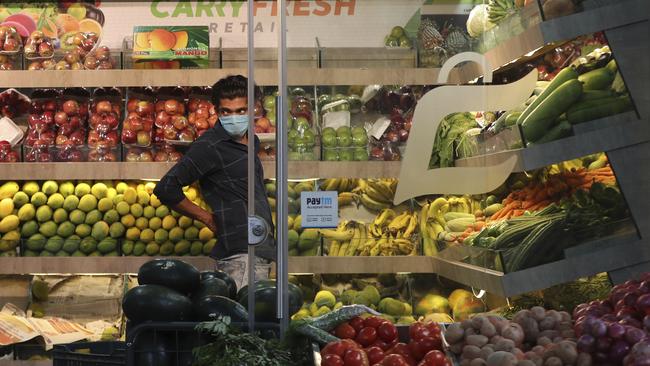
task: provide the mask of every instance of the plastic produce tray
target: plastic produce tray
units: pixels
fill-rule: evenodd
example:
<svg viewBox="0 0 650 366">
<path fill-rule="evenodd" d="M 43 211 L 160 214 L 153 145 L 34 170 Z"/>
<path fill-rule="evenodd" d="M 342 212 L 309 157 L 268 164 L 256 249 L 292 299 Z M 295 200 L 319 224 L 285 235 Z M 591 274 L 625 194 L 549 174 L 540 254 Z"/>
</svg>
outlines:
<svg viewBox="0 0 650 366">
<path fill-rule="evenodd" d="M 53 366 L 104 366 L 108 365 L 121 366 L 126 366 L 126 344 L 123 342 L 80 342 L 62 345 L 56 345 L 53 350 Z"/>
</svg>

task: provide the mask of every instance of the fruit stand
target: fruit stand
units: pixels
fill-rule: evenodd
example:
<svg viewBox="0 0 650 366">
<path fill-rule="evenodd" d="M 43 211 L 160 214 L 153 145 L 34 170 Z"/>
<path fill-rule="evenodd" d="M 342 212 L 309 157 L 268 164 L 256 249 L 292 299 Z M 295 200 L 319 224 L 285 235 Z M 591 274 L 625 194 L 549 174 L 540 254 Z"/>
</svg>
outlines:
<svg viewBox="0 0 650 366">
<path fill-rule="evenodd" d="M 209 84 L 230 74 L 248 74 L 244 27 L 236 36 L 210 28 L 210 43 L 201 44 L 202 32 L 167 26 L 168 18 L 225 12 L 242 21 L 246 8 L 200 8 L 202 4 L 132 4 L 134 13 L 159 18 L 159 26 L 118 40 L 107 32 L 119 28 L 104 19 L 128 5 L 76 2 L 38 7 L 36 11 L 0 5 L 0 177 L 0 310 L 0 326 L 8 315 L 34 328 L 38 334 L 0 347 L 0 365 L 51 365 L 41 357 L 72 365 L 80 354 L 117 360 L 115 365 L 187 365 L 225 355 L 221 343 L 249 355 L 262 344 L 264 358 L 327 365 L 644 365 L 648 357 L 650 258 L 646 163 L 650 147 L 648 116 L 648 49 L 649 5 L 643 0 L 610 1 L 510 0 L 463 2 L 454 11 L 433 1 L 382 1 L 372 11 L 366 1 L 288 2 L 288 28 L 302 29 L 321 16 L 352 32 L 364 32 L 354 22 L 382 31 L 380 41 L 355 42 L 321 21 L 311 37 L 287 31 L 288 47 L 279 52 L 263 30 L 255 54 L 254 77 L 264 94 L 261 108 L 254 110 L 268 200 L 277 225 L 283 203 L 287 205 L 285 244 L 289 260 L 277 269 L 288 273 L 287 303 L 293 347 L 275 347 L 278 286 L 273 281 L 256 283 L 254 293 L 260 337 L 246 334 L 248 288 L 235 289 L 208 255 L 218 240 L 204 224 L 169 209 L 152 193 L 157 181 L 179 160 L 188 144 L 218 122 Z M 455 88 L 483 88 L 487 106 L 492 95 L 529 79 L 536 81 L 505 108 L 455 111 L 442 119 L 432 141 L 416 145 L 412 129 L 422 131 L 430 121 L 422 110 L 449 107 L 427 97 Z M 479 192 L 466 189 L 472 182 L 447 182 L 459 191 L 416 193 L 399 202 L 395 197 L 401 181 L 426 181 L 440 171 L 487 168 L 495 172 L 509 163 L 512 168 L 498 186 Z M 337 191 L 339 220 L 335 228 L 302 227 L 301 192 Z M 123 300 L 117 308 L 108 299 L 93 299 L 66 315 L 63 304 L 102 280 Z M 161 52 L 187 48 L 193 41 L 206 57 L 142 60 L 142 47 Z M 41 320 L 65 319 L 84 329 L 62 340 L 45 334 Z M 278 141 L 287 141 L 286 197 L 278 171 Z M 279 17 L 268 4 L 255 7 L 260 29 Z M 467 61 L 449 69 L 446 60 L 479 51 L 482 64 Z M 183 188 L 187 199 L 209 210 L 197 185 Z M 402 170 L 417 155 L 425 156 L 428 164 L 419 171 Z M 277 117 L 285 114 L 286 136 L 276 140 Z M 160 269 L 172 261 L 180 268 L 172 274 Z M 128 18 L 124 24 L 135 27 L 150 24 Z M 488 181 L 487 177 L 468 175 L 467 180 Z M 96 305 L 98 314 L 79 316 Z M 217 21 L 209 27 L 229 27 Z"/>
</svg>

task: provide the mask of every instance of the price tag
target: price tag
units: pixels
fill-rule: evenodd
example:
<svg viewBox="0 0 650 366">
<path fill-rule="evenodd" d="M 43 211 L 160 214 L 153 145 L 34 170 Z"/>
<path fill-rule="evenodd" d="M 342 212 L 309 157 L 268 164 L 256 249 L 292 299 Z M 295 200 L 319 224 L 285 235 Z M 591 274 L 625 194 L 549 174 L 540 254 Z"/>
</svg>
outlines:
<svg viewBox="0 0 650 366">
<path fill-rule="evenodd" d="M 303 228 L 334 228 L 338 226 L 338 191 L 325 191 L 307 192 L 303 191 L 301 194 L 301 214 L 302 220 L 301 224 Z"/>
<path fill-rule="evenodd" d="M 375 138 L 375 139 L 379 140 L 382 136 L 391 123 L 391 120 L 383 116 L 381 117 L 375 121 L 370 130 L 369 134 Z"/>
<path fill-rule="evenodd" d="M 330 127 L 336 129 L 343 126 L 349 127 L 351 118 L 349 111 L 339 111 L 335 112 L 329 112 L 323 115 L 323 127 Z"/>
</svg>

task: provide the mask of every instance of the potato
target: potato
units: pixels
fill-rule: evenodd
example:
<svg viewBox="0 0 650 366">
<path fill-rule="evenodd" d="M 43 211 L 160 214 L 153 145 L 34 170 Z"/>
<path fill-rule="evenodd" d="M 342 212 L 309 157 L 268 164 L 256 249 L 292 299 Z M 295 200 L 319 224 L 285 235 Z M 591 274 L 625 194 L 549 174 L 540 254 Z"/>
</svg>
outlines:
<svg viewBox="0 0 650 366">
<path fill-rule="evenodd" d="M 470 335 L 465 338 L 465 340 L 467 344 L 476 346 L 480 348 L 487 344 L 488 344 L 489 338 L 483 335 Z"/>
<path fill-rule="evenodd" d="M 465 330 L 465 338 L 469 337 L 467 336 L 476 335 L 477 333 L 477 331 L 473 328 L 468 328 L 466 329 Z"/>
<path fill-rule="evenodd" d="M 541 357 L 543 354 L 545 350 L 545 347 L 541 345 L 537 345 L 531 349 L 531 351 L 536 353 L 537 355 Z"/>
<path fill-rule="evenodd" d="M 521 344 L 524 340 L 524 332 L 522 328 L 519 324 L 515 323 L 511 323 L 501 331 L 501 335 L 505 338 L 511 339 L 517 345 Z"/>
<path fill-rule="evenodd" d="M 592 366 L 593 363 L 591 355 L 587 353 L 580 353 L 578 356 L 576 363 L 576 366 Z"/>
<path fill-rule="evenodd" d="M 515 356 L 511 353 L 502 351 L 497 351 L 490 355 L 487 360 L 487 366 L 517 366 L 517 360 Z"/>
<path fill-rule="evenodd" d="M 463 329 L 467 329 L 472 327 L 472 321 L 468 319 L 461 321 L 461 325 Z"/>
<path fill-rule="evenodd" d="M 532 308 L 531 307 L 530 312 L 531 315 L 536 321 L 541 322 L 546 316 L 546 311 L 543 307 L 539 306 L 536 306 Z"/>
<path fill-rule="evenodd" d="M 563 330 L 565 331 L 561 331 L 560 336 L 561 338 L 566 339 L 575 339 L 576 337 L 575 332 L 572 330 Z"/>
<path fill-rule="evenodd" d="M 568 330 L 573 330 L 573 327 L 571 322 L 569 321 L 562 321 L 558 323 L 555 330 L 561 331 Z"/>
<path fill-rule="evenodd" d="M 502 351 L 511 352 L 516 347 L 515 342 L 509 339 L 502 339 L 496 344 L 495 345 L 495 351 Z"/>
<path fill-rule="evenodd" d="M 559 332 L 555 330 L 546 330 L 541 332 L 540 331 L 539 337 L 544 337 L 548 338 L 552 340 L 559 336 Z"/>
<path fill-rule="evenodd" d="M 496 335 L 497 333 L 496 327 L 491 323 L 488 321 L 484 321 L 480 329 L 480 333 L 485 336 L 489 338 L 490 338 Z"/>
<path fill-rule="evenodd" d="M 470 366 L 471 360 L 466 359 L 462 359 L 460 362 L 460 366 Z"/>
<path fill-rule="evenodd" d="M 476 316 L 471 319 L 472 327 L 477 330 L 480 330 L 484 322 L 484 321 L 488 320 L 485 317 L 481 316 Z"/>
<path fill-rule="evenodd" d="M 537 345 L 545 347 L 546 346 L 552 343 L 551 339 L 547 337 L 539 337 L 537 340 Z"/>
<path fill-rule="evenodd" d="M 469 365 L 472 366 L 486 366 L 487 364 L 486 360 L 485 360 L 481 358 L 476 358 L 471 361 Z"/>
<path fill-rule="evenodd" d="M 492 344 L 496 344 L 501 340 L 505 338 L 501 337 L 503 336 L 497 335 L 495 336 L 490 339 L 490 343 Z"/>
<path fill-rule="evenodd" d="M 490 322 L 495 328 L 498 334 L 499 333 L 503 330 L 502 329 L 510 322 L 508 320 L 502 317 L 494 315 L 490 315 L 487 317 Z"/>
<path fill-rule="evenodd" d="M 550 330 L 554 330 L 555 327 L 557 322 L 555 318 L 551 316 L 546 316 L 543 320 L 539 322 L 539 328 L 541 331 Z"/>
<path fill-rule="evenodd" d="M 556 352 L 558 356 L 562 361 L 566 365 L 570 365 L 574 364 L 577 360 L 578 356 L 576 346 L 570 342 L 564 341 L 559 342 L 556 348 Z"/>
<path fill-rule="evenodd" d="M 519 362 L 518 360 L 517 366 L 535 366 L 535 363 L 533 361 L 529 360 L 520 360 Z"/>
<path fill-rule="evenodd" d="M 533 319 L 534 318 L 526 317 L 522 319 L 518 323 L 522 328 L 524 332 L 525 336 L 525 341 L 530 343 L 534 343 L 538 338 L 539 332 L 538 322 Z"/>
<path fill-rule="evenodd" d="M 562 321 L 567 322 L 571 322 L 572 318 L 570 314 L 569 313 L 565 311 L 561 311 L 560 313 L 562 320 Z"/>
<path fill-rule="evenodd" d="M 512 321 L 519 323 L 521 319 L 531 317 L 531 314 L 529 310 L 520 310 L 520 311 L 516 313 L 514 317 L 513 316 Z"/>
<path fill-rule="evenodd" d="M 465 333 L 463 328 L 462 327 L 459 323 L 453 323 L 446 329 L 445 334 L 445 339 L 451 344 L 458 342 L 463 340 Z"/>
<path fill-rule="evenodd" d="M 487 360 L 488 357 L 493 353 L 494 353 L 494 349 L 491 347 L 486 346 L 481 349 L 480 356 L 481 358 Z"/>
<path fill-rule="evenodd" d="M 551 357 L 545 360 L 547 361 L 544 362 L 544 366 L 563 366 L 561 359 L 560 359 L 557 357 Z"/>
<path fill-rule="evenodd" d="M 452 344 L 450 347 L 450 351 L 455 354 L 458 355 L 460 355 L 464 346 L 463 342 L 459 342 L 459 343 Z"/>
<path fill-rule="evenodd" d="M 549 316 L 551 317 L 558 323 L 562 321 L 563 321 L 562 315 L 558 311 L 554 310 L 549 310 L 546 315 L 548 318 Z"/>
<path fill-rule="evenodd" d="M 478 358 L 480 358 L 480 354 L 481 350 L 479 347 L 472 345 L 468 345 L 464 346 L 462 351 L 461 358 L 466 359 L 472 360 Z"/>
</svg>

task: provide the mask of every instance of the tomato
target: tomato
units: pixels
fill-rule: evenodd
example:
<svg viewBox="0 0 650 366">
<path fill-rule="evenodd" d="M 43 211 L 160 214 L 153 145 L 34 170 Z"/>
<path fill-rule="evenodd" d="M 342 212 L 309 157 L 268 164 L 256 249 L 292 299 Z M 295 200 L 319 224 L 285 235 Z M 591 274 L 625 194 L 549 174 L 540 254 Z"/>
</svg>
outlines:
<svg viewBox="0 0 650 366">
<path fill-rule="evenodd" d="M 364 347 L 367 347 L 374 343 L 377 339 L 377 331 L 375 328 L 371 327 L 365 327 L 358 333 L 356 338 L 355 340 Z"/>
<path fill-rule="evenodd" d="M 387 351 L 387 354 L 398 354 L 402 356 L 406 360 L 408 365 L 415 366 L 416 362 L 408 347 L 405 343 L 399 343 L 395 344 L 392 348 Z"/>
<path fill-rule="evenodd" d="M 442 342 L 440 338 L 436 337 L 427 337 L 414 342 L 417 349 L 418 353 L 422 355 L 422 356 L 426 355 L 429 351 L 436 350 L 442 350 Z"/>
<path fill-rule="evenodd" d="M 428 352 L 424 357 L 421 362 L 422 366 L 445 366 L 446 362 L 448 361 L 444 353 L 438 350 L 435 350 Z"/>
<path fill-rule="evenodd" d="M 326 345 L 321 351 L 321 355 L 325 356 L 331 354 L 336 355 L 342 358 L 344 354 L 348 347 L 342 342 L 331 342 Z"/>
<path fill-rule="evenodd" d="M 347 323 L 343 323 L 336 327 L 334 335 L 339 338 L 344 339 L 353 339 L 355 338 L 357 333 L 355 329 L 349 324 L 346 322 Z"/>
<path fill-rule="evenodd" d="M 430 323 L 425 323 L 425 327 L 435 334 L 439 334 L 441 333 L 441 329 L 439 324 L 435 322 L 428 322 Z"/>
<path fill-rule="evenodd" d="M 385 342 L 380 339 L 378 339 L 370 346 L 373 347 L 377 347 L 383 350 L 384 351 L 386 351 L 392 347 L 393 346 Z"/>
<path fill-rule="evenodd" d="M 345 366 L 369 366 L 369 362 L 368 357 L 363 350 L 356 348 L 358 349 L 351 349 L 347 351 L 344 358 L 343 358 Z"/>
<path fill-rule="evenodd" d="M 328 354 L 323 356 L 321 362 L 321 366 L 344 366 L 344 362 L 342 358 L 340 356 L 333 354 Z"/>
<path fill-rule="evenodd" d="M 383 350 L 381 348 L 374 346 L 373 346 L 366 349 L 366 353 L 368 357 L 370 365 L 373 365 L 380 362 L 384 359 L 385 355 Z"/>
<path fill-rule="evenodd" d="M 425 353 L 420 352 L 418 345 L 418 341 L 412 340 L 408 343 L 408 348 L 410 353 L 416 361 L 422 360 L 425 354 Z"/>
<path fill-rule="evenodd" d="M 414 323 L 409 327 L 409 331 L 410 339 L 413 340 L 419 340 L 423 338 L 430 337 L 433 335 L 430 329 L 420 323 Z"/>
<path fill-rule="evenodd" d="M 368 327 L 377 328 L 382 324 L 388 320 L 386 320 L 378 317 L 372 316 L 367 318 L 364 321 L 364 327 Z"/>
<path fill-rule="evenodd" d="M 351 319 L 348 323 L 354 328 L 357 333 L 362 329 L 364 328 L 364 321 L 363 319 L 359 317 L 354 317 L 356 318 Z"/>
<path fill-rule="evenodd" d="M 396 326 L 391 323 L 387 322 L 380 325 L 377 330 L 378 336 L 380 339 L 386 342 L 390 342 L 398 337 L 398 332 Z"/>
<path fill-rule="evenodd" d="M 390 354 L 392 355 L 387 355 L 382 361 L 380 365 L 383 366 L 409 366 L 409 364 L 403 356 L 398 354 Z"/>
</svg>

